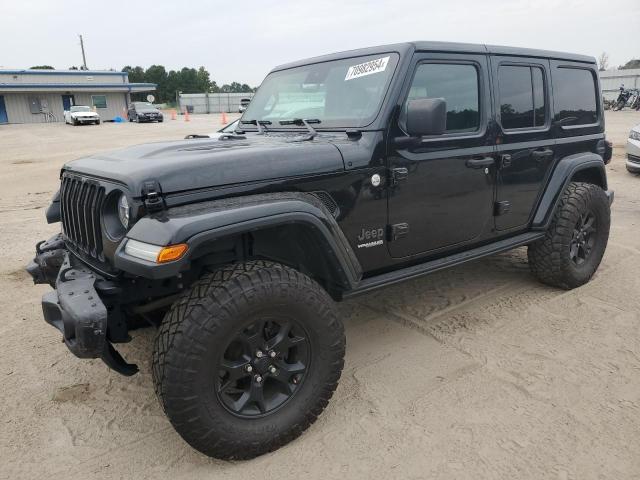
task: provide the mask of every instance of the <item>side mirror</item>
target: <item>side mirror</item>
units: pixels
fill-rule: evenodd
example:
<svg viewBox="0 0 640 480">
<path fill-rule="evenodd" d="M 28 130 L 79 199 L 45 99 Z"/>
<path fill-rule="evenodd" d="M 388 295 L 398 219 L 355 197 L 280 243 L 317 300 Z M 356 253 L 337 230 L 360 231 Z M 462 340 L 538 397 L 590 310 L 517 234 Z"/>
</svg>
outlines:
<svg viewBox="0 0 640 480">
<path fill-rule="evenodd" d="M 407 132 L 414 137 L 420 137 L 430 135 L 442 135 L 446 130 L 446 124 L 447 110 L 446 101 L 442 98 L 424 98 L 409 101 L 407 106 L 406 123 Z"/>
</svg>

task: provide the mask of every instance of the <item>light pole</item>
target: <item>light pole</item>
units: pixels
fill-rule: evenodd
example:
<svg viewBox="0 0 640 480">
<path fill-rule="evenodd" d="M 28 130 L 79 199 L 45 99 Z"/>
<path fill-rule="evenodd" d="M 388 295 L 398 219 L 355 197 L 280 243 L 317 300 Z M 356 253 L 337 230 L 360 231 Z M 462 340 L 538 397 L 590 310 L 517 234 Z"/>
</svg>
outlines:
<svg viewBox="0 0 640 480">
<path fill-rule="evenodd" d="M 183 114 L 182 113 L 180 106 L 180 102 L 179 95 L 183 92 L 181 91 L 176 90 L 176 109 L 178 110 L 179 114 Z"/>
</svg>

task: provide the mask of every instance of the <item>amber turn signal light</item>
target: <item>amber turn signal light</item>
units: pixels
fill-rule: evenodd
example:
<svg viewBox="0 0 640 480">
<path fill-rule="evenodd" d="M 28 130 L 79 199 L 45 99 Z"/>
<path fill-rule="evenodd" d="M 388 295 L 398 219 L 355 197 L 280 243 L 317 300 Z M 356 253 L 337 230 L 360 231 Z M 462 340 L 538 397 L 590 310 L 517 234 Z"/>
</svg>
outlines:
<svg viewBox="0 0 640 480">
<path fill-rule="evenodd" d="M 163 247 L 160 251 L 157 256 L 156 263 L 165 263 L 177 260 L 181 258 L 186 252 L 188 248 L 188 244 L 177 244 Z"/>
</svg>

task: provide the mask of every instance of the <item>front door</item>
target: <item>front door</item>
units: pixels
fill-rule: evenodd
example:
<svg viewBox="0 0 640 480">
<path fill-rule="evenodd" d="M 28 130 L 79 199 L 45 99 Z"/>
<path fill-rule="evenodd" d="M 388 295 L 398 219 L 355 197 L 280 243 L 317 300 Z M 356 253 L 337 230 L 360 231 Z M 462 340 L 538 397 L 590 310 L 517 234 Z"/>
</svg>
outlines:
<svg viewBox="0 0 640 480">
<path fill-rule="evenodd" d="M 75 105 L 75 102 L 74 95 L 62 95 L 63 110 L 65 111 L 69 111 L 71 107 Z"/>
<path fill-rule="evenodd" d="M 474 243 L 490 235 L 493 227 L 493 209 L 495 178 L 494 138 L 490 126 L 491 110 L 488 63 L 485 55 L 419 54 L 414 58 L 413 77 L 400 100 L 398 119 L 390 131 L 389 165 L 392 184 L 389 188 L 388 207 L 390 238 L 388 247 L 392 257 L 399 258 L 428 253 L 438 253 Z M 441 135 L 424 138 L 408 147 L 397 140 L 408 136 L 404 123 L 407 101 L 418 98 L 444 98 L 447 106 L 447 131 Z"/>
<path fill-rule="evenodd" d="M 0 96 L 0 124 L 4 123 L 8 123 L 8 116 L 6 110 L 5 102 L 4 100 L 4 96 Z"/>
<path fill-rule="evenodd" d="M 521 230 L 527 227 L 553 163 L 555 147 L 555 142 L 550 127 L 549 64 L 548 60 L 493 56 L 491 62 L 493 71 L 495 108 L 498 123 L 497 148 L 499 163 L 497 190 L 495 226 L 497 231 Z"/>
</svg>

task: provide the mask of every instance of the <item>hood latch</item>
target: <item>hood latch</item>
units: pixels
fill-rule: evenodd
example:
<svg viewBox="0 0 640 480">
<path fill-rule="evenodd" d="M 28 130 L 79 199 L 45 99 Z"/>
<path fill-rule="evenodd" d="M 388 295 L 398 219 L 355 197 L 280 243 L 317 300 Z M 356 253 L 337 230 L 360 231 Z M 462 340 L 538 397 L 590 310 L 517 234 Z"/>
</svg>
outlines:
<svg viewBox="0 0 640 480">
<path fill-rule="evenodd" d="M 157 181 L 147 181 L 143 183 L 142 193 L 144 205 L 148 213 L 153 213 L 159 212 L 165 210 L 165 205 L 160 186 Z"/>
</svg>

